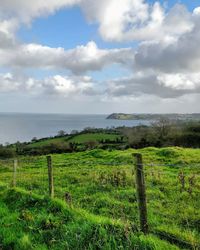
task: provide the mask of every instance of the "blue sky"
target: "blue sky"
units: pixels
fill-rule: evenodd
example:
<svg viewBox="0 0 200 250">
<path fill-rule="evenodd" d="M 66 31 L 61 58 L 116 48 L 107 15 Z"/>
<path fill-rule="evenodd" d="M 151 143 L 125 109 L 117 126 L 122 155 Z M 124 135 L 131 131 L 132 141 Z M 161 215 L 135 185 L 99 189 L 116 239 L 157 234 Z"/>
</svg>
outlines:
<svg viewBox="0 0 200 250">
<path fill-rule="evenodd" d="M 26 42 L 33 42 L 54 47 L 62 47 L 66 49 L 74 48 L 75 46 L 85 44 L 91 40 L 95 41 L 99 47 L 104 48 L 117 48 L 133 46 L 137 46 L 137 42 L 128 42 L 122 43 L 114 42 L 105 42 L 100 36 L 98 32 L 98 25 L 93 23 L 88 23 L 83 13 L 79 7 L 74 7 L 70 8 L 66 8 L 59 11 L 52 15 L 46 17 L 42 17 L 34 20 L 30 26 L 23 25 L 18 32 L 19 38 Z M 184 4 L 191 11 L 199 5 L 198 1 L 184 0 L 177 1 L 175 0 L 167 1 L 159 1 L 170 8 L 174 5 L 178 3 Z M 157 1 L 149 1 L 149 3 L 154 3 Z"/>
<path fill-rule="evenodd" d="M 83 13 L 79 7 L 71 7 L 73 8 L 61 10 L 54 14 L 47 17 L 44 17 L 34 20 L 30 26 L 23 25 L 18 32 L 19 38 L 26 42 L 33 42 L 54 47 L 62 47 L 66 49 L 70 49 L 76 46 L 84 44 L 91 40 L 96 42 L 100 48 L 117 48 L 133 46 L 137 46 L 137 42 L 127 42 L 123 43 L 111 42 L 107 42 L 102 39 L 98 32 L 98 25 L 94 23 L 88 23 Z"/>
<path fill-rule="evenodd" d="M 121 0 L 103 0 L 99 2 L 92 0 L 64 0 L 58 1 L 52 0 L 47 3 L 37 0 L 28 2 L 24 0 L 2 0 L 0 14 L 0 53 L 1 57 L 0 64 L 0 112 L 42 112 L 91 113 L 108 113 L 113 111 L 126 112 L 152 112 L 198 112 L 198 107 L 200 78 L 199 65 L 199 52 L 197 47 L 200 39 L 197 31 L 200 27 L 200 10 L 198 1 L 180 0 L 163 1 Z M 73 108 L 65 110 L 63 103 Z"/>
</svg>

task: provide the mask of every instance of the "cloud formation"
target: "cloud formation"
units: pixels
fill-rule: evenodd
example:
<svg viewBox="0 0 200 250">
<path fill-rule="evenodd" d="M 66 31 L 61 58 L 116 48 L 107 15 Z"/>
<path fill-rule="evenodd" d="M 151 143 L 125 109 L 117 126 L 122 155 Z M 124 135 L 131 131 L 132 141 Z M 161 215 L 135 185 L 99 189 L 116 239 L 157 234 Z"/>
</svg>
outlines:
<svg viewBox="0 0 200 250">
<path fill-rule="evenodd" d="M 135 55 L 135 63 L 136 67 L 143 69 L 149 69 L 166 72 L 166 73 L 179 72 L 199 72 L 200 66 L 200 49 L 199 45 L 200 39 L 200 15 L 195 14 L 193 17 L 193 29 L 185 34 L 184 34 L 177 40 L 170 43 L 155 42 L 153 43 L 146 43 L 141 45 Z"/>
<path fill-rule="evenodd" d="M 99 26 L 99 31 L 103 39 L 110 41 L 131 41 L 135 40 L 139 41 L 148 40 L 172 39 L 192 29 L 193 24 L 191 18 L 191 13 L 182 5 L 178 4 L 168 11 L 158 2 L 151 4 L 144 0 L 103 0 L 99 1 L 89 0 L 48 0 L 48 4 L 44 1 L 37 0 L 33 1 L 21 0 L 1 0 L 0 18 L 6 20 L 13 17 L 20 22 L 29 23 L 35 18 L 42 16 L 46 16 L 54 13 L 60 9 L 70 7 L 75 5 L 81 8 L 90 22 L 96 22 Z M 194 10 L 197 14 L 199 9 L 198 8 Z"/>
<path fill-rule="evenodd" d="M 81 5 L 89 21 L 99 23 L 99 32 L 104 39 L 110 41 L 130 41 L 137 40 L 135 41 L 154 40 L 170 40 L 174 39 L 182 34 L 191 30 L 193 26 L 193 23 L 191 19 L 191 13 L 182 5 L 177 4 L 168 12 L 164 9 L 158 1 L 151 5 L 143 0 L 105 0 L 99 1 L 87 0 L 83 0 Z"/>
<path fill-rule="evenodd" d="M 12 92 L 19 93 L 27 93 L 31 95 L 42 95 L 44 94 L 50 96 L 60 96 L 66 98 L 67 97 L 73 98 L 73 96 L 80 97 L 80 95 L 87 96 L 92 96 L 99 95 L 101 92 L 96 88 L 92 78 L 88 76 L 66 76 L 56 75 L 42 79 L 37 79 L 25 76 L 26 75 L 15 75 L 11 73 L 7 73 L 3 74 L 0 74 L 0 93 L 8 93 Z"/>
<path fill-rule="evenodd" d="M 191 12 L 183 5 L 177 4 L 170 9 L 166 9 L 158 1 L 152 4 L 143 0 L 103 0 L 99 1 L 89 0 L 49 0 L 47 5 L 46 1 L 37 0 L 33 1 L 21 0 L 2 0 L 0 12 L 0 67 L 6 67 L 11 72 L 22 72 L 17 74 L 9 73 L 0 75 L 0 92 L 14 91 L 26 91 L 33 94 L 58 95 L 65 97 L 78 94 L 84 96 L 119 97 L 136 97 L 144 95 L 156 96 L 160 98 L 176 98 L 182 96 L 200 93 L 200 6 Z M 51 14 L 62 8 L 70 7 L 75 5 L 81 8 L 89 22 L 98 24 L 99 33 L 104 40 L 123 43 L 125 41 L 133 42 L 137 41 L 138 45 L 132 48 L 101 49 L 92 41 L 68 50 L 61 48 L 55 48 L 34 43 L 26 44 L 17 40 L 16 33 L 22 22 L 29 25 L 34 18 Z M 125 68 L 130 72 L 128 76 L 103 83 L 84 75 L 94 71 L 103 71 L 104 68 L 117 64 Z M 26 77 L 23 72 L 28 69 L 49 70 L 64 70 L 67 76 L 56 75 L 42 79 L 36 79 L 30 76 Z"/>
<path fill-rule="evenodd" d="M 106 91 L 107 95 L 113 97 L 137 97 L 143 95 L 143 94 L 148 95 L 171 99 L 179 97 L 188 94 L 193 94 L 200 93 L 200 74 L 190 75 L 182 75 L 178 74 L 170 75 L 162 75 L 164 74 L 159 75 L 151 73 L 152 74 L 139 73 L 134 76 L 115 80 L 108 83 L 108 87 Z"/>
<path fill-rule="evenodd" d="M 18 44 L 12 48 L 4 49 L 6 48 L 0 49 L 0 65 L 5 66 L 10 66 L 14 68 L 29 68 L 52 69 L 63 69 L 72 71 L 75 74 L 80 74 L 89 71 L 93 71 L 100 70 L 107 66 L 114 64 L 120 64 L 126 66 L 133 64 L 134 57 L 134 53 L 131 48 L 119 49 L 113 49 L 107 50 L 98 48 L 95 42 L 91 41 L 85 46 L 77 46 L 76 48 L 69 50 L 65 50 L 62 48 L 52 48 L 47 46 L 43 46 L 38 44 Z"/>
<path fill-rule="evenodd" d="M 1 0 L 0 17 L 6 19 L 14 16 L 16 18 L 21 22 L 29 23 L 33 18 L 36 18 L 42 16 L 46 16 L 54 13 L 60 9 L 66 7 L 70 7 L 79 3 L 81 1 L 79 0 L 50 0 L 46 1 L 36 0 L 32 1 L 22 0 Z"/>
<path fill-rule="evenodd" d="M 0 49 L 7 49 L 14 46 L 16 42 L 15 33 L 15 32 L 18 27 L 18 23 L 15 19 L 11 19 L 9 20 L 0 20 Z"/>
</svg>

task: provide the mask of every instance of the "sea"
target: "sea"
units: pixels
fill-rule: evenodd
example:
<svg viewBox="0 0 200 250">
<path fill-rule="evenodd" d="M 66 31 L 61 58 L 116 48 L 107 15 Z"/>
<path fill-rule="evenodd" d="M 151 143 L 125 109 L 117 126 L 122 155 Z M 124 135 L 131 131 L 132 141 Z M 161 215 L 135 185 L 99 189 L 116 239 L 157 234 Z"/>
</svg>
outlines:
<svg viewBox="0 0 200 250">
<path fill-rule="evenodd" d="M 62 114 L 39 114 L 5 113 L 0 113 L 0 144 L 14 143 L 18 141 L 23 142 L 30 141 L 34 137 L 38 138 L 42 138 L 57 135 L 58 131 L 63 130 L 67 133 L 71 133 L 71 131 L 75 130 L 80 131 L 87 127 L 96 128 L 109 128 L 123 126 L 131 127 L 136 126 L 140 124 L 148 125 L 151 121 L 139 120 L 118 120 L 106 119 L 107 115 L 94 115 Z"/>
</svg>

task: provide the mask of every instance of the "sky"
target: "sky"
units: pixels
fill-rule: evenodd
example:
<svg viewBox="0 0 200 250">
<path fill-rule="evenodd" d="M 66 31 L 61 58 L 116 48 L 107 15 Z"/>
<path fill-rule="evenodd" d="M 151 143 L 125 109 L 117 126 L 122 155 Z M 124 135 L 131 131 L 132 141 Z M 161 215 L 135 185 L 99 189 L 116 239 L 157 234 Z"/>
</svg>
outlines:
<svg viewBox="0 0 200 250">
<path fill-rule="evenodd" d="M 159 1 L 149 0 L 50 0 L 46 1 L 36 0 L 0 0 L 0 112 L 50 113 L 107 114 L 115 112 L 134 113 L 200 113 L 200 1 L 178 0 Z"/>
</svg>

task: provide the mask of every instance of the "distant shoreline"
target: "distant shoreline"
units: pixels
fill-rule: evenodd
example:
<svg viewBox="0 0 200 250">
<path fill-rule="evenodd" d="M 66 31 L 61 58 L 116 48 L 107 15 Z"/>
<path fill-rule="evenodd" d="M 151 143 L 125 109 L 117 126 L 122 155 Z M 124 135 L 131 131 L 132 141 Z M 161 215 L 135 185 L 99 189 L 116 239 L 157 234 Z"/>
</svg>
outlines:
<svg viewBox="0 0 200 250">
<path fill-rule="evenodd" d="M 102 115 L 79 115 L 75 114 L 71 115 L 63 114 L 18 114 L 20 113 L 10 114 L 6 113 L 2 114 L 0 112 L 0 128 L 1 126 L 0 135 L 0 144 L 10 143 L 14 143 L 18 141 L 23 142 L 30 141 L 34 137 L 40 138 L 44 138 L 56 135 L 58 131 L 62 130 L 69 134 L 73 130 L 81 131 L 84 129 L 89 127 L 92 128 L 106 128 L 119 127 L 123 126 L 130 127 L 136 126 L 143 122 L 144 126 L 149 124 L 149 122 L 144 120 L 139 121 L 127 120 L 109 120 L 105 118 L 109 115 L 108 114 Z"/>
<path fill-rule="evenodd" d="M 177 113 L 161 114 L 135 114 L 117 113 L 113 113 L 109 115 L 106 119 L 121 120 L 157 120 L 161 119 L 178 120 L 195 120 L 200 120 L 200 113 L 182 114 Z"/>
</svg>

